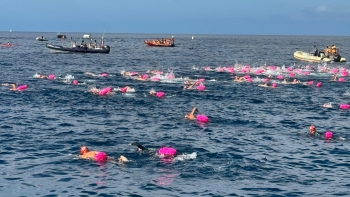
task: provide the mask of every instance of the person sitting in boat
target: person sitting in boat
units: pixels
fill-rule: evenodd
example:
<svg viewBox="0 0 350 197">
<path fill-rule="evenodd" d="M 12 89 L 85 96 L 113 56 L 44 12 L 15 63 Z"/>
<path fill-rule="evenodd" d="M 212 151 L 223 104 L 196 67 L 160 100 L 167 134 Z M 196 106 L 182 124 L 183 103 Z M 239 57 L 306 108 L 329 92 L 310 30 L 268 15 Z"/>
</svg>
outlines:
<svg viewBox="0 0 350 197">
<path fill-rule="evenodd" d="M 337 47 L 333 44 L 331 48 L 331 51 L 334 56 L 337 52 Z"/>
<path fill-rule="evenodd" d="M 81 45 L 81 47 L 87 47 L 87 46 L 84 41 L 85 40 L 82 40 Z"/>
<path fill-rule="evenodd" d="M 317 47 L 315 46 L 317 45 L 314 45 L 313 54 L 315 56 L 319 56 L 319 51 Z"/>
<path fill-rule="evenodd" d="M 72 47 L 76 47 L 76 41 L 75 41 L 73 42 L 72 43 Z"/>
<path fill-rule="evenodd" d="M 330 49 L 327 45 L 325 51 L 325 57 L 329 58 L 330 54 L 331 54 L 331 47 Z"/>
</svg>

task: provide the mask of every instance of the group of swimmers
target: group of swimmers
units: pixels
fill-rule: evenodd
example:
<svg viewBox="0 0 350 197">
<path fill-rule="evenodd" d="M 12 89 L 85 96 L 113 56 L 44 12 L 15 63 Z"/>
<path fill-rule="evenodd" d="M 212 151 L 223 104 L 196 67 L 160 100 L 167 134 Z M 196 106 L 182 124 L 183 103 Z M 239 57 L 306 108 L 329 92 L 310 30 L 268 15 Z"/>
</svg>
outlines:
<svg viewBox="0 0 350 197">
<path fill-rule="evenodd" d="M 126 163 L 131 161 L 125 157 L 122 155 L 117 159 L 114 158 L 109 156 L 104 152 L 91 150 L 86 146 L 82 146 L 80 149 L 80 154 L 79 158 L 97 161 L 100 162 L 109 162 L 117 164 L 121 164 Z M 158 151 L 155 149 L 149 149 L 142 145 L 138 142 L 134 142 L 129 145 L 132 145 L 137 146 L 139 152 L 148 153 L 148 154 L 152 154 L 152 156 L 157 156 L 161 158 L 164 158 L 172 160 L 173 159 L 177 156 L 177 151 L 175 148 L 169 147 L 162 147 L 158 149 Z M 205 116 L 203 115 L 198 115 L 194 114 L 196 113 L 199 111 L 198 110 L 195 106 L 190 113 L 186 115 L 185 116 L 186 119 L 191 120 L 199 120 L 200 122 L 199 116 Z M 182 155 L 182 159 L 183 157 L 185 155 Z"/>
</svg>

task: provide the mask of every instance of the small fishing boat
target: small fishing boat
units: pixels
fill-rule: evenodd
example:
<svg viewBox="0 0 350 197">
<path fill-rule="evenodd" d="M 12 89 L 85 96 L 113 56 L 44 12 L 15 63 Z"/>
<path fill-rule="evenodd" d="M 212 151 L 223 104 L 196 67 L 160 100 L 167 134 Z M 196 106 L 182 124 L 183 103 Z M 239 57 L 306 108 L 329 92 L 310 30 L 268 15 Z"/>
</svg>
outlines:
<svg viewBox="0 0 350 197">
<path fill-rule="evenodd" d="M 104 53 L 108 54 L 110 51 L 110 46 L 108 45 L 104 45 L 104 39 L 102 36 L 100 44 L 95 43 L 91 43 L 91 38 L 89 44 L 86 44 L 83 40 L 82 43 L 79 45 L 78 46 L 74 40 L 74 43 L 73 41 L 71 46 L 55 45 L 47 43 L 46 46 L 48 48 L 53 52 L 64 52 L 69 53 L 67 52 L 82 53 Z"/>
<path fill-rule="evenodd" d="M 41 36 L 42 37 L 37 37 L 36 40 L 39 41 L 48 41 L 45 37 Z"/>
<path fill-rule="evenodd" d="M 324 62 L 346 62 L 346 58 L 344 58 L 339 55 L 335 56 L 325 57 L 323 53 L 320 54 L 320 56 L 315 56 L 312 54 L 305 52 L 301 51 L 297 51 L 295 52 L 294 53 L 294 57 L 299 60 L 310 62 L 317 62 L 315 63 Z"/>
<path fill-rule="evenodd" d="M 66 37 L 66 35 L 62 34 L 59 32 L 57 34 L 57 38 L 61 38 L 65 39 Z"/>
<path fill-rule="evenodd" d="M 164 39 L 164 38 L 156 40 L 146 40 L 144 41 L 146 45 L 150 46 L 161 47 L 173 47 L 175 46 L 174 41 L 174 37 L 173 37 L 169 39 Z"/>
</svg>

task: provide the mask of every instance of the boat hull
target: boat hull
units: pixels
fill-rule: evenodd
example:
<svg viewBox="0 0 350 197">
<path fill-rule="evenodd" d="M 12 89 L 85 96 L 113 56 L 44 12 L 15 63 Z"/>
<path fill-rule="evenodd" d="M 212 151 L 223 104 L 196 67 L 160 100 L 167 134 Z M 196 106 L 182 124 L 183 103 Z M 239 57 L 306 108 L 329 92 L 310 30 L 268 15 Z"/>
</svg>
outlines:
<svg viewBox="0 0 350 197">
<path fill-rule="evenodd" d="M 320 62 L 333 62 L 331 61 L 338 62 L 333 59 L 334 58 L 330 58 L 314 56 L 311 54 L 301 51 L 297 51 L 294 53 L 294 57 L 299 60 L 303 61 L 319 63 Z M 339 62 L 346 62 L 346 59 L 342 57 Z"/>
<path fill-rule="evenodd" d="M 162 42 L 159 40 L 146 40 L 144 41 L 147 46 L 158 47 L 175 47 L 174 40 L 174 38 L 170 38 L 172 39 L 168 39 L 162 40 Z"/>
<path fill-rule="evenodd" d="M 150 42 L 145 41 L 145 43 L 147 46 L 158 47 L 173 47 L 176 45 L 172 44 L 168 45 L 164 44 L 157 44 Z"/>
<path fill-rule="evenodd" d="M 108 54 L 110 51 L 110 47 L 107 45 L 102 48 L 96 48 L 78 47 L 67 47 L 56 45 L 46 44 L 46 47 L 50 49 L 52 51 L 57 52 L 61 52 L 84 53 L 104 53 Z"/>
<path fill-rule="evenodd" d="M 39 41 L 49 41 L 45 38 L 37 37 L 36 40 Z"/>
</svg>

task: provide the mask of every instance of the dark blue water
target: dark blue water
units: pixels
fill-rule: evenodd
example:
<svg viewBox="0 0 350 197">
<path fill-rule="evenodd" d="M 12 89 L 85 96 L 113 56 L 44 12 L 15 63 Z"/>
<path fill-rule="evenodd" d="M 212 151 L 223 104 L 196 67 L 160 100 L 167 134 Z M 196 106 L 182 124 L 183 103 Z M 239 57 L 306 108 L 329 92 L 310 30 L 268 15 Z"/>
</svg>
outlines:
<svg viewBox="0 0 350 197">
<path fill-rule="evenodd" d="M 307 51 L 315 44 L 321 48 L 336 43 L 345 58 L 350 59 L 350 37 L 252 36 L 196 35 L 192 41 L 191 35 L 175 35 L 176 48 L 151 48 L 144 45 L 143 40 L 164 37 L 169 35 L 125 34 L 105 34 L 106 43 L 111 46 L 111 54 L 62 54 L 52 53 L 44 47 L 45 43 L 36 41 L 37 36 L 43 36 L 53 43 L 61 44 L 55 33 L 34 33 L 0 32 L 0 40 L 3 44 L 9 41 L 21 45 L 14 47 L 0 47 L 0 77 L 2 81 L 30 85 L 26 92 L 9 91 L 7 87 L 1 87 L 0 128 L 1 151 L 0 166 L 0 196 L 332 196 L 349 196 L 349 181 L 350 175 L 349 140 L 341 141 L 338 137 L 349 138 L 349 111 L 336 108 L 327 110 L 321 106 L 326 102 L 349 103 L 349 83 L 329 82 L 331 75 L 314 72 L 310 75 L 299 77 L 301 81 L 323 82 L 323 87 L 279 84 L 277 89 L 257 87 L 258 83 L 237 83 L 232 81 L 232 74 L 206 71 L 202 67 L 230 66 L 237 63 L 254 67 L 266 65 L 304 67 L 310 64 L 293 59 L 293 53 L 297 50 Z M 183 81 L 167 82 L 144 82 L 122 77 L 119 72 L 127 70 L 143 73 L 151 69 L 158 69 L 166 72 L 173 70 L 175 77 L 206 78 L 207 91 L 183 91 Z M 183 161 L 165 162 L 159 158 L 137 153 L 136 147 L 127 145 L 134 141 L 139 141 L 147 147 L 156 148 L 163 146 L 175 147 L 180 155 L 197 152 L 197 157 Z M 101 164 L 76 158 L 82 144 L 95 150 L 102 151 L 115 158 L 123 155 L 133 161 L 119 166 L 112 163 Z M 91 94 L 88 90 L 94 86 L 101 88 L 107 86 L 122 87 L 127 85 L 134 87 L 137 92 L 126 94 L 119 93 L 104 97 Z M 72 75 L 84 84 L 76 86 L 64 83 L 60 80 L 49 80 L 33 78 L 34 73 L 54 74 L 63 76 Z M 204 125 L 184 119 L 184 115 L 190 112 L 195 105 L 200 112 L 209 116 L 210 122 Z M 312 137 L 307 134 L 310 124 L 315 124 L 320 132 L 332 130 L 337 139 L 327 141 L 319 137 Z M 151 89 L 166 92 L 167 96 L 161 99 L 147 95 Z M 84 75 L 88 71 L 96 73 L 109 72 L 109 77 L 95 77 Z M 67 33 L 68 37 L 80 38 L 85 33 Z M 348 64 L 333 64 L 327 66 L 349 68 Z"/>
</svg>

